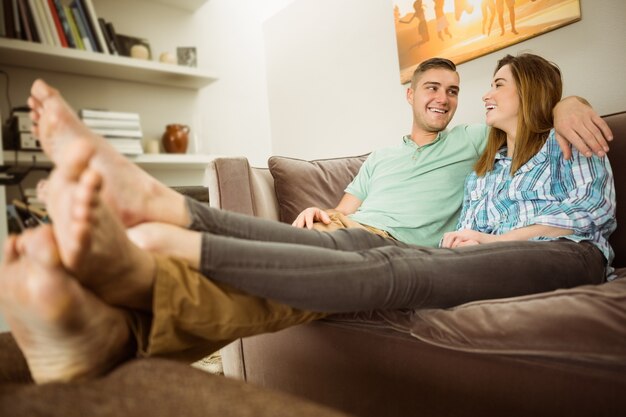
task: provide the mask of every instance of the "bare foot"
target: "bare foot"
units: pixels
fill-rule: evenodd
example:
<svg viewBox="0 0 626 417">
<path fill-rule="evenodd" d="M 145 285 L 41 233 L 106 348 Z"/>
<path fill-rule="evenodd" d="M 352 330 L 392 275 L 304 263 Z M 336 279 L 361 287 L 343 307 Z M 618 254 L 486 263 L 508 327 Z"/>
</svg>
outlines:
<svg viewBox="0 0 626 417">
<path fill-rule="evenodd" d="M 130 343 L 130 333 L 125 313 L 105 304 L 82 287 L 66 272 L 61 263 L 50 226 L 43 226 L 26 232 L 18 238 L 10 236 L 5 245 L 3 262 L 0 266 L 0 309 L 3 313 L 19 346 L 26 358 L 33 378 L 38 383 L 69 381 L 102 375 L 119 362 L 130 357 L 133 349 Z"/>
<path fill-rule="evenodd" d="M 185 261 L 194 269 L 200 269 L 201 241 L 202 237 L 201 233 L 176 226 L 162 223 L 143 223 L 127 230 L 127 235 L 130 240 L 140 248 L 148 252 L 161 254 L 176 257 Z"/>
<path fill-rule="evenodd" d="M 64 100 L 59 92 L 41 80 L 37 80 L 33 83 L 28 103 L 31 109 L 31 117 L 34 123 L 33 132 L 39 137 L 44 151 L 58 167 L 64 164 L 67 149 L 79 142 L 84 142 L 93 148 L 93 157 L 90 161 L 90 167 L 106 179 L 102 196 L 120 217 L 127 227 L 145 221 L 157 221 L 185 226 L 190 222 L 183 196 L 157 181 L 116 151 L 105 139 L 97 135 L 82 123 L 76 114 Z"/>
<path fill-rule="evenodd" d="M 137 247 L 127 238 L 125 228 L 118 219 L 100 199 L 100 190 L 102 186 L 102 179 L 96 171 L 88 167 L 93 149 L 87 143 L 79 141 L 63 152 L 64 163 L 53 171 L 47 185 L 47 207 L 53 222 L 53 228 L 62 264 L 86 287 L 92 290 L 107 303 L 149 310 L 151 306 L 153 279 L 155 271 L 155 261 L 153 256 Z"/>
</svg>

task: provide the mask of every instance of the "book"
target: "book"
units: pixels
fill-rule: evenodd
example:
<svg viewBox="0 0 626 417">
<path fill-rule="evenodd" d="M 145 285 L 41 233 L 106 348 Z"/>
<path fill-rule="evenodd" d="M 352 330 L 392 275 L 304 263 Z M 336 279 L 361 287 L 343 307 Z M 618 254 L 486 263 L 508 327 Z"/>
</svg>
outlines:
<svg viewBox="0 0 626 417">
<path fill-rule="evenodd" d="M 134 138 L 107 138 L 107 142 L 113 146 L 119 153 L 127 155 L 138 155 L 143 154 L 143 149 L 142 145 L 141 140 Z"/>
<path fill-rule="evenodd" d="M 7 36 L 6 31 L 6 26 L 4 8 L 4 2 L 0 0 L 0 37 L 5 37 Z"/>
<path fill-rule="evenodd" d="M 65 15 L 67 21 L 74 40 L 76 49 L 85 50 L 85 47 L 83 43 L 71 9 L 69 6 L 64 5 L 63 8 Z"/>
<path fill-rule="evenodd" d="M 34 42 L 34 39 L 32 31 L 31 25 L 28 18 L 28 9 L 25 5 L 24 0 L 18 0 L 18 4 L 17 4 L 19 12 L 21 24 L 22 24 L 22 31 L 24 39 L 28 41 Z"/>
<path fill-rule="evenodd" d="M 120 129 L 141 129 L 139 120 L 124 120 L 101 118 L 83 118 L 82 120 L 84 124 L 91 128 L 97 128 Z"/>
<path fill-rule="evenodd" d="M 138 113 L 128 112 L 110 111 L 106 110 L 94 109 L 79 109 L 79 116 L 83 119 L 89 118 L 96 119 L 106 119 L 129 120 L 134 120 L 139 121 L 140 117 Z"/>
<path fill-rule="evenodd" d="M 3 10 L 5 31 L 5 36 L 9 38 L 16 38 L 16 32 L 15 23 L 13 17 L 13 5 L 12 0 L 3 0 L 2 2 L 3 6 Z"/>
<path fill-rule="evenodd" d="M 79 0 L 72 0 L 71 6 L 76 10 L 75 17 L 80 30 L 82 30 L 89 40 L 93 51 L 96 52 L 101 52 L 96 38 L 91 28 L 91 24 L 82 2 Z M 80 28 L 82 24 L 83 29 Z"/>
<path fill-rule="evenodd" d="M 28 0 L 28 3 L 33 16 L 34 23 L 41 40 L 41 43 L 51 45 L 53 44 L 50 35 L 47 31 L 46 27 L 44 26 L 43 15 L 38 4 L 39 4 L 37 0 Z"/>
<path fill-rule="evenodd" d="M 101 53 L 109 54 L 105 39 L 99 23 L 98 19 L 92 0 L 76 0 L 82 3 L 83 8 L 91 30 L 94 35 L 97 44 L 99 49 Z"/>
<path fill-rule="evenodd" d="M 47 0 L 39 0 L 39 4 L 43 13 L 45 24 L 50 34 L 52 41 L 55 46 L 61 46 L 61 41 L 54 22 L 50 8 L 49 8 Z"/>
<path fill-rule="evenodd" d="M 70 7 L 72 12 L 73 17 L 85 50 L 91 51 L 95 51 L 94 47 L 88 34 L 86 29 L 84 20 L 80 13 L 77 6 L 74 1 Z"/>
<path fill-rule="evenodd" d="M 53 4 L 55 8 L 63 31 L 69 48 L 78 49 L 76 41 L 68 20 L 66 15 L 66 11 L 62 4 L 60 0 L 52 0 Z"/>
<path fill-rule="evenodd" d="M 15 32 L 15 38 L 18 39 L 25 39 L 21 22 L 21 19 L 19 13 L 18 4 L 17 0 L 10 0 L 11 4 L 12 14 L 12 18 L 14 22 Z"/>
<path fill-rule="evenodd" d="M 115 39 L 111 37 L 110 33 L 107 27 L 107 22 L 102 18 L 98 18 L 99 23 L 105 39 L 107 46 L 111 55 L 118 55 L 118 53 L 115 42 Z"/>
<path fill-rule="evenodd" d="M 48 8 L 50 14 L 54 23 L 54 27 L 56 30 L 57 35 L 62 46 L 68 48 L 68 43 L 65 34 L 65 32 L 61 24 L 60 17 L 59 17 L 57 9 L 52 0 L 47 0 Z"/>
<path fill-rule="evenodd" d="M 143 136 L 142 129 L 122 129 L 100 128 L 90 128 L 93 132 L 105 137 L 106 138 L 137 138 L 141 139 Z"/>
<path fill-rule="evenodd" d="M 114 25 L 110 22 L 106 22 L 106 26 L 107 32 L 109 36 L 112 40 L 118 55 L 122 55 L 121 52 L 117 38 L 117 34 Z"/>
</svg>

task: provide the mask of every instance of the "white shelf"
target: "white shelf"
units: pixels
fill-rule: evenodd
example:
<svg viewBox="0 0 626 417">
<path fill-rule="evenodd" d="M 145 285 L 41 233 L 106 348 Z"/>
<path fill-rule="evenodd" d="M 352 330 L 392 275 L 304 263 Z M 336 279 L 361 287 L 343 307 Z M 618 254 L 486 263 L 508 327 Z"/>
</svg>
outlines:
<svg viewBox="0 0 626 417">
<path fill-rule="evenodd" d="M 193 186 L 206 185 L 205 172 L 207 166 L 209 162 L 218 157 L 218 155 L 190 154 L 143 154 L 145 155 L 127 156 L 127 158 L 159 181 L 169 186 Z M 34 166 L 44 168 L 52 168 L 53 164 L 42 152 L 31 152 L 21 151 L 17 153 L 17 160 L 20 165 L 25 166 L 32 165 L 34 160 Z M 14 164 L 15 158 L 15 151 L 4 151 L 2 156 L 6 165 Z"/>
<path fill-rule="evenodd" d="M 180 170 L 192 170 L 203 169 L 211 161 L 217 157 L 216 155 L 192 154 L 142 154 L 144 155 L 127 156 L 128 159 L 139 166 L 148 170 L 152 169 L 167 170 L 165 169 Z M 52 163 L 47 156 L 40 152 L 17 151 L 17 162 L 24 165 L 34 162 L 35 166 L 40 167 L 52 167 Z M 16 160 L 14 151 L 3 151 L 4 164 L 12 164 Z"/>
<path fill-rule="evenodd" d="M 216 77 L 200 69 L 118 56 L 114 56 L 93 52 L 53 46 L 13 39 L 0 38 L 0 64 L 50 71 L 142 83 L 194 89 L 198 89 L 207 85 L 216 80 Z"/>
<path fill-rule="evenodd" d="M 208 0 L 150 0 L 150 1 L 164 5 L 181 8 L 188 11 L 195 11 L 204 4 L 208 2 Z"/>
</svg>

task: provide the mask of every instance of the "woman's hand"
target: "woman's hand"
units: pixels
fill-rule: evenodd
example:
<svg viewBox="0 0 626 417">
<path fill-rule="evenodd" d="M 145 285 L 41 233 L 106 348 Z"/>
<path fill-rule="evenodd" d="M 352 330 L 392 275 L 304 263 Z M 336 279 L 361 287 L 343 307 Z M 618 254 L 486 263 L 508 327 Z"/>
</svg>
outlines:
<svg viewBox="0 0 626 417">
<path fill-rule="evenodd" d="M 494 242 L 498 240 L 498 236 L 479 232 L 469 229 L 461 230 L 444 234 L 441 247 L 446 248 L 454 248 Z"/>
</svg>

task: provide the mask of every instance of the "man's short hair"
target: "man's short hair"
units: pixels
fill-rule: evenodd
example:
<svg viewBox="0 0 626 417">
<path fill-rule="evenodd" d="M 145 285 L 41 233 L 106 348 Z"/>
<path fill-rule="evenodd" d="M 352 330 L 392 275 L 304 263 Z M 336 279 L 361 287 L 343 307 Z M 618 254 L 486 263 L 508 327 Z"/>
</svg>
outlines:
<svg viewBox="0 0 626 417">
<path fill-rule="evenodd" d="M 438 57 L 434 57 L 424 61 L 419 64 L 415 70 L 412 77 L 411 82 L 411 88 L 414 88 L 418 78 L 425 72 L 431 69 L 444 69 L 449 70 L 455 72 L 457 71 L 456 66 L 453 62 L 447 59 Z"/>
</svg>

